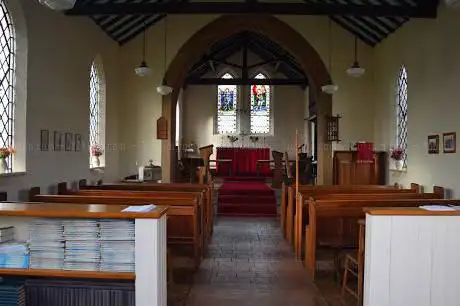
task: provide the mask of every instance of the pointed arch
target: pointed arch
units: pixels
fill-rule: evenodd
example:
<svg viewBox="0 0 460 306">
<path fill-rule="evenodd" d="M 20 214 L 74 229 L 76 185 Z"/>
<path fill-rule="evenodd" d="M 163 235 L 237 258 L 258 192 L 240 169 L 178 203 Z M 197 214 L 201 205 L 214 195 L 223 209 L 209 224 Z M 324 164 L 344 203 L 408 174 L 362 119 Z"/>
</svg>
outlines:
<svg viewBox="0 0 460 306">
<path fill-rule="evenodd" d="M 406 67 L 403 65 L 400 69 L 398 75 L 397 81 L 396 100 L 396 137 L 397 135 L 396 141 L 397 147 L 403 150 L 404 154 L 403 161 L 403 168 L 407 168 L 407 153 L 408 129 L 407 125 L 408 113 L 408 76 Z"/>
<path fill-rule="evenodd" d="M 1 123 L 0 144 L 1 149 L 10 147 L 16 149 L 16 154 L 10 155 L 5 159 L 8 172 L 25 172 L 26 168 L 26 153 L 27 149 L 26 134 L 26 113 L 27 91 L 27 30 L 24 16 L 21 5 L 16 1 L 0 1 L 0 21 L 2 25 L 0 29 L 0 39 L 2 43 L 0 47 L 0 83 L 1 81 L 0 92 Z"/>
<path fill-rule="evenodd" d="M 217 109 L 216 132 L 218 134 L 233 134 L 237 132 L 237 113 L 236 111 L 238 103 L 238 85 L 217 85 Z M 229 72 L 225 72 L 220 78 L 225 79 L 232 79 L 235 77 Z"/>
<path fill-rule="evenodd" d="M 250 100 L 250 133 L 255 135 L 262 134 L 272 134 L 273 130 L 272 117 L 273 101 L 272 96 L 273 86 L 267 85 L 251 85 L 249 94 Z M 253 79 L 269 79 L 268 75 L 261 71 L 256 73 Z"/>
<path fill-rule="evenodd" d="M 100 56 L 96 56 L 91 64 L 89 72 L 89 138 L 90 150 L 97 146 L 104 151 L 105 145 L 105 135 L 106 101 L 106 85 L 105 74 Z M 105 166 L 104 153 L 100 158 L 101 166 Z M 91 155 L 90 153 L 90 167 L 92 166 Z"/>
</svg>

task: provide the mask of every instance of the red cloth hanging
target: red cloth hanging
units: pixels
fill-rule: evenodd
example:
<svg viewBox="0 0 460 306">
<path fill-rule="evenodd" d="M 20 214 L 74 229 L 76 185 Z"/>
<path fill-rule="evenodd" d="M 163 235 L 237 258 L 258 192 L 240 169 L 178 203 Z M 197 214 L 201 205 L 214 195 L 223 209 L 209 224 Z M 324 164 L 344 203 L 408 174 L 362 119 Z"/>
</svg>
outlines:
<svg viewBox="0 0 460 306">
<path fill-rule="evenodd" d="M 233 160 L 231 164 L 226 163 L 218 164 L 216 169 L 218 174 L 222 176 L 228 175 L 228 166 L 232 167 L 232 174 L 235 176 L 257 176 L 257 160 L 270 160 L 270 148 L 251 148 L 233 147 L 235 148 L 217 147 L 217 159 L 228 159 Z M 259 174 L 262 176 L 271 176 L 271 169 L 269 163 L 263 163 L 259 165 Z"/>
<path fill-rule="evenodd" d="M 372 162 L 373 160 L 373 143 L 358 143 L 356 144 L 357 154 L 357 161 L 360 162 Z"/>
</svg>

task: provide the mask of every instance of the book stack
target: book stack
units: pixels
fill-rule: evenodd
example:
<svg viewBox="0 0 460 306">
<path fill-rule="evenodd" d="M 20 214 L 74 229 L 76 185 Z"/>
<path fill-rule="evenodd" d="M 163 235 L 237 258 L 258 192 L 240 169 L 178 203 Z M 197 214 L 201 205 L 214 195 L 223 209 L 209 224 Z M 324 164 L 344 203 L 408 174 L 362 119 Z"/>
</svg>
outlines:
<svg viewBox="0 0 460 306">
<path fill-rule="evenodd" d="M 33 269 L 62 269 L 64 264 L 64 242 L 62 221 L 59 219 L 37 219 L 29 225 L 29 235 L 30 263 L 29 267 Z"/>
<path fill-rule="evenodd" d="M 26 306 L 26 292 L 24 284 L 18 284 L 0 283 L 0 306 Z"/>
<path fill-rule="evenodd" d="M 122 272 L 135 272 L 135 224 L 133 220 L 101 220 L 100 225 L 101 255 L 101 265 L 100 267 L 101 271 Z"/>
<path fill-rule="evenodd" d="M 0 268 L 19 269 L 23 269 L 28 268 L 29 264 L 28 248 L 26 243 L 16 242 L 13 241 L 5 243 L 0 243 Z"/>
<path fill-rule="evenodd" d="M 8 226 L 10 227 L 4 227 L 0 228 L 0 243 L 2 243 L 12 241 L 15 239 L 15 230 L 13 226 Z"/>
<path fill-rule="evenodd" d="M 92 219 L 70 219 L 63 221 L 65 246 L 64 265 L 65 270 L 95 271 L 99 271 L 100 254 L 99 231 L 99 227 L 98 220 Z"/>
</svg>

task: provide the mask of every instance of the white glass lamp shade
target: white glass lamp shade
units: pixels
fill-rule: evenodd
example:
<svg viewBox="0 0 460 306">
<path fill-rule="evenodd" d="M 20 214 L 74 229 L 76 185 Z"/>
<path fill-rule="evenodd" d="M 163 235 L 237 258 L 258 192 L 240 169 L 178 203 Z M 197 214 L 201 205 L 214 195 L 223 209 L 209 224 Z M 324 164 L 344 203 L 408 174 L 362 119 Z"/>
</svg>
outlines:
<svg viewBox="0 0 460 306">
<path fill-rule="evenodd" d="M 333 94 L 337 92 L 338 90 L 338 86 L 334 84 L 330 83 L 332 84 L 328 84 L 321 87 L 321 88 L 324 93 L 332 95 Z"/>
<path fill-rule="evenodd" d="M 167 95 L 171 94 L 171 93 L 173 90 L 173 88 L 169 86 L 165 85 L 162 85 L 157 87 L 157 92 L 161 95 Z"/>
<path fill-rule="evenodd" d="M 152 73 L 152 72 L 151 68 L 148 67 L 145 61 L 142 61 L 142 62 L 139 67 L 135 68 L 135 72 L 137 76 L 142 77 L 146 77 L 151 75 Z"/>
<path fill-rule="evenodd" d="M 365 73 L 365 69 L 361 67 L 360 66 L 358 62 L 354 62 L 352 66 L 346 70 L 347 74 L 352 77 L 360 77 Z"/>
<path fill-rule="evenodd" d="M 64 10 L 68 10 L 73 8 L 76 2 L 76 0 L 39 0 L 39 3 L 51 9 L 60 11 Z"/>
</svg>

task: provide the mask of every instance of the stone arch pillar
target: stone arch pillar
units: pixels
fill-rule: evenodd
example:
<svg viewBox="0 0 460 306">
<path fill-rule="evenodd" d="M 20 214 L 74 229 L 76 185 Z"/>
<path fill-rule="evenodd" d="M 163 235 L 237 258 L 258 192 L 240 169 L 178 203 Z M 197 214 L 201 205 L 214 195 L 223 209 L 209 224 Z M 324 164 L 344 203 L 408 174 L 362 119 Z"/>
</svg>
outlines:
<svg viewBox="0 0 460 306">
<path fill-rule="evenodd" d="M 306 73 L 312 93 L 318 104 L 318 184 L 332 184 L 332 145 L 326 141 L 326 116 L 332 115 L 332 96 L 322 93 L 321 86 L 329 82 L 330 77 L 325 65 L 316 51 L 304 37 L 284 22 L 273 16 L 259 15 L 248 17 L 244 15 L 224 15 L 211 22 L 199 30 L 183 45 L 169 65 L 165 75 L 166 84 L 173 87 L 173 93 L 163 97 L 162 113 L 167 118 L 169 127 L 168 131 L 169 135 L 168 139 L 162 141 L 162 164 L 164 181 L 171 181 L 171 175 L 174 171 L 171 157 L 174 147 L 175 123 L 175 106 L 180 90 L 183 86 L 187 73 L 213 43 L 242 31 L 251 31 L 259 33 L 278 43 L 295 57 Z M 294 142 L 295 133 L 293 132 L 292 138 Z"/>
</svg>

